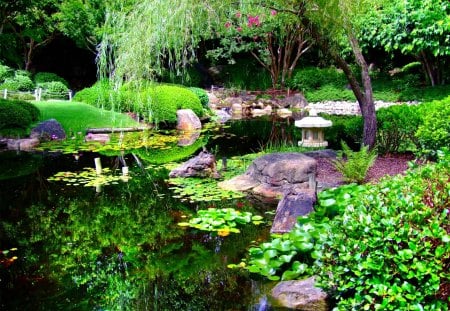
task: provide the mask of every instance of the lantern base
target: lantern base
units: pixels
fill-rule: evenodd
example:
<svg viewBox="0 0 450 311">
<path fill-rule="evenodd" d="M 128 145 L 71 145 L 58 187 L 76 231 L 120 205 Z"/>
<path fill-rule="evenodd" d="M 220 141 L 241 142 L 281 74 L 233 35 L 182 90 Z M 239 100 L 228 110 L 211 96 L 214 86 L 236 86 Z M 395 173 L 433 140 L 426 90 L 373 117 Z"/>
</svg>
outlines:
<svg viewBox="0 0 450 311">
<path fill-rule="evenodd" d="M 326 141 L 319 142 L 307 141 L 299 141 L 298 144 L 301 147 L 326 147 L 328 146 L 328 142 Z"/>
</svg>

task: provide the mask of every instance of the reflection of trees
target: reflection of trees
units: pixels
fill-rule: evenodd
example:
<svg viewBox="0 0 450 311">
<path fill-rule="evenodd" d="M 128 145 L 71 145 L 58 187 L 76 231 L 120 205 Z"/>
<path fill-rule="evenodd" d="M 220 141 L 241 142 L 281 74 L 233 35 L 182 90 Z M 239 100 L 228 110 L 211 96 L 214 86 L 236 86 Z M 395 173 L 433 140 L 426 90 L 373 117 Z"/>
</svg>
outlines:
<svg viewBox="0 0 450 311">
<path fill-rule="evenodd" d="M 47 291 L 48 299 L 38 298 L 43 308 L 71 309 L 146 310 L 175 310 L 178 305 L 181 309 L 210 310 L 212 305 L 221 310 L 228 303 L 231 309 L 245 292 L 242 288 L 245 282 L 237 276 L 235 271 L 224 268 L 226 264 L 238 261 L 251 240 L 255 239 L 257 232 L 252 229 L 226 239 L 208 234 L 186 231 L 177 226 L 174 218 L 180 210 L 188 209 L 167 196 L 161 197 L 163 189 L 158 186 L 159 181 L 148 176 L 144 178 L 133 178 L 126 184 L 106 187 L 103 193 L 96 195 L 92 190 L 77 193 L 69 192 L 64 198 L 50 192 L 47 204 L 32 205 L 28 210 L 28 219 L 14 231 L 14 236 L 20 243 L 19 248 L 27 250 L 26 259 L 30 269 L 39 267 L 37 274 L 45 277 L 55 287 Z"/>
</svg>

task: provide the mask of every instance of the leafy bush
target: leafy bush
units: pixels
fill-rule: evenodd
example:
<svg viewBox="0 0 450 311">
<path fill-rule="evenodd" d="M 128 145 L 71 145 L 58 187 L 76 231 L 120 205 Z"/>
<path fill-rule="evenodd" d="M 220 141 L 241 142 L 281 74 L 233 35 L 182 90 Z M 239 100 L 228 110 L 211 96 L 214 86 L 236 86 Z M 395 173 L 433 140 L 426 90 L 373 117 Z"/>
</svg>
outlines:
<svg viewBox="0 0 450 311">
<path fill-rule="evenodd" d="M 369 146 L 362 146 L 359 151 L 352 151 L 345 142 L 341 141 L 342 150 L 338 151 L 336 160 L 331 161 L 338 172 L 342 173 L 344 181 L 351 183 L 356 183 L 360 184 L 364 182 L 366 176 L 369 169 L 374 163 L 377 157 L 376 150 L 369 150 Z"/>
<path fill-rule="evenodd" d="M 33 119 L 29 110 L 25 108 L 26 104 L 17 104 L 17 102 L 8 100 L 0 99 L 0 129 L 13 128 L 18 128 L 25 129 L 32 123 Z"/>
<path fill-rule="evenodd" d="M 189 68 L 183 73 L 181 73 L 177 75 L 175 72 L 169 70 L 165 70 L 161 79 L 162 82 L 167 83 L 183 85 L 185 86 L 198 87 L 200 86 L 202 82 L 202 78 L 198 70 L 194 68 Z"/>
<path fill-rule="evenodd" d="M 334 85 L 325 85 L 315 90 L 310 90 L 305 92 L 306 99 L 310 102 L 318 102 L 334 100 L 335 101 L 357 101 L 352 91 L 343 87 L 338 87 Z"/>
<path fill-rule="evenodd" d="M 203 89 L 195 87 L 190 87 L 189 89 L 196 95 L 199 97 L 201 103 L 204 108 L 208 108 L 209 98 L 207 92 Z"/>
<path fill-rule="evenodd" d="M 450 155 L 447 148 L 446 154 L 441 152 L 442 159 L 439 163 L 421 167 L 409 172 L 405 177 L 399 176 L 383 180 L 379 185 L 367 187 L 364 193 L 343 208 L 343 214 L 334 218 L 327 240 L 317 251 L 321 253 L 320 260 L 322 266 L 317 270 L 320 275 L 320 284 L 333 295 L 337 302 L 337 310 L 447 310 L 450 305 L 447 287 L 450 281 L 450 274 L 448 268 L 450 264 L 449 206 L 450 200 L 450 185 L 448 181 L 450 177 Z"/>
<path fill-rule="evenodd" d="M 19 106 L 24 109 L 28 112 L 31 118 L 31 121 L 34 122 L 38 121 L 40 118 L 40 110 L 33 104 L 29 102 L 21 100 L 11 100 L 9 101 L 15 105 Z"/>
<path fill-rule="evenodd" d="M 416 134 L 422 148 L 426 152 L 432 152 L 444 147 L 450 146 L 450 95 L 447 98 L 443 100 L 421 105 L 421 112 L 423 115 L 423 122 L 419 127 Z"/>
<path fill-rule="evenodd" d="M 421 108 L 417 105 L 407 105 L 396 105 L 385 108 L 381 108 L 377 112 L 378 131 L 377 136 L 377 149 L 380 154 L 395 153 L 409 149 L 419 149 L 419 144 L 418 140 L 415 136 L 417 129 L 422 121 L 422 114 L 418 112 Z"/>
<path fill-rule="evenodd" d="M 198 97 L 188 89 L 183 87 L 172 85 L 158 85 L 149 89 L 149 95 L 151 99 L 149 107 L 148 107 L 151 112 L 151 122 L 159 123 L 160 122 L 177 122 L 176 110 L 180 109 L 192 109 L 195 114 L 200 117 L 203 116 L 203 108 Z"/>
<path fill-rule="evenodd" d="M 288 81 L 288 85 L 290 88 L 302 91 L 306 93 L 309 91 L 316 90 L 323 87 L 327 86 L 330 88 L 339 90 L 343 91 L 347 83 L 347 78 L 343 72 L 332 67 L 328 68 L 307 67 L 307 68 L 298 69 L 294 71 L 292 78 Z"/>
<path fill-rule="evenodd" d="M 379 184 L 359 186 L 353 184 L 324 191 L 318 194 L 318 205 L 313 213 L 301 217 L 292 231 L 281 236 L 273 235 L 271 241 L 249 249 L 249 259 L 235 266 L 276 279 L 298 279 L 305 275 L 316 275 L 320 286 L 324 288 L 336 302 L 336 310 L 447 310 L 450 305 L 448 286 L 450 279 L 449 267 L 450 263 L 450 220 L 449 216 L 450 192 L 450 153 L 448 148 L 439 152 L 439 163 L 413 167 L 405 176 L 383 178 Z"/>
<path fill-rule="evenodd" d="M 59 82 L 66 86 L 67 89 L 69 86 L 68 82 L 65 79 L 54 73 L 48 72 L 39 72 L 35 74 L 34 78 L 34 82 L 38 85 L 43 84 L 41 83 L 55 82 Z"/>
<path fill-rule="evenodd" d="M 109 80 L 100 80 L 90 87 L 84 89 L 78 92 L 74 95 L 73 100 L 83 102 L 96 107 L 100 107 L 104 109 L 110 110 L 114 105 L 110 96 L 114 94 L 111 86 Z"/>
<path fill-rule="evenodd" d="M 42 82 L 37 85 L 39 87 L 43 89 L 43 96 L 47 95 L 48 94 L 55 95 L 53 94 L 60 95 L 67 95 L 69 90 L 67 86 L 61 82 L 59 81 L 55 81 L 51 82 Z"/>
<path fill-rule="evenodd" d="M 233 64 L 225 65 L 218 75 L 215 77 L 218 83 L 223 84 L 226 88 L 244 90 L 265 90 L 271 87 L 272 85 L 271 79 L 269 74 L 266 70 L 262 69 L 260 65 L 255 63 L 254 59 L 239 59 Z"/>
<path fill-rule="evenodd" d="M 21 74 L 17 74 L 17 71 L 15 75 L 13 78 L 6 78 L 2 84 L 0 85 L 0 89 L 6 89 L 16 91 L 30 91 L 34 90 L 35 87 L 33 82 L 27 75 Z"/>
<path fill-rule="evenodd" d="M 0 83 L 3 83 L 5 79 L 13 76 L 13 70 L 9 67 L 5 65 L 0 64 Z"/>
<path fill-rule="evenodd" d="M 319 114 L 324 118 L 332 121 L 332 126 L 328 128 L 325 128 L 324 135 L 329 144 L 329 147 L 333 149 L 340 149 L 341 145 L 341 141 L 345 141 L 347 145 L 351 147 L 354 150 L 358 150 L 360 146 L 362 141 L 363 125 L 363 120 L 361 116 L 337 115 Z"/>
</svg>

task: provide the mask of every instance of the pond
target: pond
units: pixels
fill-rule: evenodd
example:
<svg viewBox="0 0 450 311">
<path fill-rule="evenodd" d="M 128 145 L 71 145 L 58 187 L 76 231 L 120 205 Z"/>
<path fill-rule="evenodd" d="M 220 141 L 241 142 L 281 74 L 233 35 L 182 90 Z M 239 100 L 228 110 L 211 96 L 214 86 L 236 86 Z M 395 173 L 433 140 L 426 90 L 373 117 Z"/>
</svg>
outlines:
<svg viewBox="0 0 450 311">
<path fill-rule="evenodd" d="M 205 147 L 215 153 L 218 159 L 230 158 L 255 151 L 275 137 L 286 139 L 286 133 L 278 134 L 279 128 L 290 128 L 268 120 L 254 123 L 242 121 L 204 131 L 194 144 L 184 147 L 178 145 L 179 138 L 171 131 L 144 133 L 116 134 L 109 144 L 87 145 L 77 138 L 62 143 L 52 142 L 41 151 L 31 152 L 0 152 L 0 248 L 4 251 L 0 259 L 0 310 L 269 310 L 264 294 L 264 288 L 270 285 L 242 271 L 227 268 L 228 264 L 239 263 L 249 246 L 267 238 L 274 206 L 263 206 L 240 196 L 207 197 L 193 200 L 168 182 L 168 173 L 174 162 L 180 163 Z M 225 235 L 178 225 L 195 215 L 197 211 L 209 208 L 229 208 L 262 216 L 266 221 L 261 225 L 249 224 L 239 227 L 240 232 Z M 95 158 L 100 158 L 104 176 L 100 180 L 94 169 Z M 127 165 L 130 174 L 122 176 L 120 168 Z"/>
</svg>

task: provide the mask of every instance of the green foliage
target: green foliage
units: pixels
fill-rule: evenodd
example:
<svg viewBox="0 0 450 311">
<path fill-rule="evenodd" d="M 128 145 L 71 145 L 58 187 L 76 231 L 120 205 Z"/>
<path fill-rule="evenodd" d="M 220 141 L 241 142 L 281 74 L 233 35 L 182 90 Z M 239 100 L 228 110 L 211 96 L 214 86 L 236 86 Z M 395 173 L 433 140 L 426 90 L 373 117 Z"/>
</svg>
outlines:
<svg viewBox="0 0 450 311">
<path fill-rule="evenodd" d="M 344 213 L 333 220 L 327 241 L 322 246 L 321 266 L 319 270 L 321 286 L 331 293 L 337 301 L 337 310 L 448 310 L 448 293 L 445 289 L 450 279 L 448 268 L 450 262 L 449 201 L 450 153 L 440 152 L 441 158 L 439 163 L 415 168 L 404 177 L 399 176 L 385 179 L 378 185 L 367 186 L 365 192 L 344 209 Z"/>
<path fill-rule="evenodd" d="M 13 76 L 13 70 L 9 67 L 0 63 L 0 83 L 3 83 L 5 79 Z"/>
<path fill-rule="evenodd" d="M 332 127 L 326 128 L 324 132 L 325 137 L 329 144 L 329 147 L 333 149 L 339 149 L 341 146 L 341 141 L 345 141 L 353 150 L 357 150 L 361 144 L 362 140 L 363 125 L 363 121 L 361 116 L 340 115 L 335 115 L 319 114 L 324 118 L 328 120 L 332 121 Z"/>
<path fill-rule="evenodd" d="M 16 70 L 16 75 L 12 78 L 6 78 L 2 84 L 0 85 L 0 89 L 6 89 L 14 91 L 31 91 L 36 87 L 31 79 L 31 78 L 26 75 L 18 74 Z"/>
<path fill-rule="evenodd" d="M 447 98 L 443 100 L 421 105 L 422 107 L 421 112 L 423 115 L 423 122 L 417 130 L 416 136 L 419 141 L 423 151 L 427 153 L 434 152 L 439 149 L 450 146 L 450 95 Z"/>
<path fill-rule="evenodd" d="M 75 186 L 83 185 L 85 187 L 97 187 L 102 186 L 113 185 L 118 184 L 119 181 L 127 182 L 131 177 L 118 174 L 107 167 L 102 169 L 101 174 L 98 174 L 94 168 L 86 168 L 80 172 L 72 172 L 68 171 L 64 172 L 59 172 L 46 179 L 49 181 L 53 181 L 64 182 L 66 185 Z"/>
<path fill-rule="evenodd" d="M 90 87 L 89 87 L 77 92 L 72 99 L 75 101 L 83 102 L 93 106 L 108 110 L 112 108 L 111 100 L 110 98 L 110 94 L 113 94 L 111 85 L 108 80 L 100 80 Z"/>
<path fill-rule="evenodd" d="M 150 122 L 158 123 L 163 122 L 176 122 L 177 118 L 176 111 L 180 109 L 191 109 L 199 117 L 203 116 L 204 112 L 199 97 L 188 89 L 183 87 L 172 85 L 157 85 L 146 90 L 146 96 L 148 93 L 149 99 L 147 108 L 150 114 L 149 119 Z"/>
<path fill-rule="evenodd" d="M 54 73 L 48 72 L 39 72 L 35 74 L 33 79 L 37 86 L 43 83 L 54 82 L 60 82 L 66 86 L 67 89 L 69 86 L 68 82 L 65 79 Z"/>
<path fill-rule="evenodd" d="M 65 96 L 67 95 L 69 90 L 66 85 L 65 86 L 62 82 L 56 81 L 52 82 L 43 82 L 37 85 L 39 87 L 43 89 L 42 94 L 43 97 L 50 96 L 56 96 L 54 95 L 61 96 Z"/>
<path fill-rule="evenodd" d="M 252 215 L 252 213 L 243 211 L 236 210 L 233 208 L 223 208 L 219 209 L 215 208 L 209 208 L 206 210 L 199 210 L 197 213 L 197 217 L 192 218 L 187 222 L 182 222 L 178 223 L 179 226 L 196 228 L 200 230 L 216 232 L 220 236 L 227 236 L 231 233 L 240 233 L 238 226 L 242 226 L 251 222 L 256 225 L 261 224 L 262 222 L 262 217 L 257 215 Z"/>
<path fill-rule="evenodd" d="M 191 90 L 194 94 L 198 96 L 203 107 L 203 108 L 208 109 L 209 99 L 207 92 L 204 89 L 196 87 L 190 87 L 189 90 Z"/>
<path fill-rule="evenodd" d="M 377 157 L 376 149 L 369 151 L 369 146 L 362 146 L 359 151 L 355 151 L 351 150 L 346 143 L 342 140 L 342 149 L 338 152 L 336 160 L 332 160 L 334 167 L 342 174 L 345 181 L 352 183 L 354 182 L 360 184 L 364 182 L 366 176 L 369 169 L 374 163 Z"/>
<path fill-rule="evenodd" d="M 354 95 L 352 91 L 343 87 L 342 88 L 338 88 L 332 85 L 326 85 L 318 89 L 313 91 L 309 91 L 305 92 L 306 99 L 310 102 L 318 102 L 330 100 L 334 100 L 339 101 L 339 100 L 356 102 L 356 100 Z"/>
<path fill-rule="evenodd" d="M 271 85 L 271 81 L 270 76 L 267 71 L 261 70 L 254 61 L 247 59 L 237 59 L 234 63 L 223 66 L 218 75 L 219 76 L 215 78 L 224 84 L 223 85 L 227 88 L 242 90 L 263 90 L 268 89 Z"/>
<path fill-rule="evenodd" d="M 0 129 L 12 128 L 16 128 L 25 129 L 29 127 L 33 121 L 34 116 L 31 111 L 34 111 L 31 104 L 26 102 L 14 101 L 0 99 Z"/>
<path fill-rule="evenodd" d="M 199 71 L 194 68 L 190 67 L 180 72 L 175 72 L 172 70 L 164 70 L 161 79 L 162 82 L 166 83 L 177 84 L 192 87 L 199 87 L 202 82 L 202 78 Z"/>
<path fill-rule="evenodd" d="M 289 87 L 293 89 L 300 90 L 306 93 L 310 91 L 316 90 L 326 86 L 334 86 L 335 89 L 343 90 L 348 82 L 345 74 L 341 71 L 333 67 L 327 68 L 309 67 L 304 68 L 295 70 L 292 78 L 288 82 Z"/>
<path fill-rule="evenodd" d="M 417 129 L 422 122 L 422 108 L 418 105 L 395 105 L 386 108 L 382 108 L 377 111 L 378 132 L 377 133 L 377 149 L 380 154 L 392 153 L 396 153 L 400 151 L 411 150 L 416 150 L 420 147 L 418 139 L 415 136 Z"/>
</svg>

